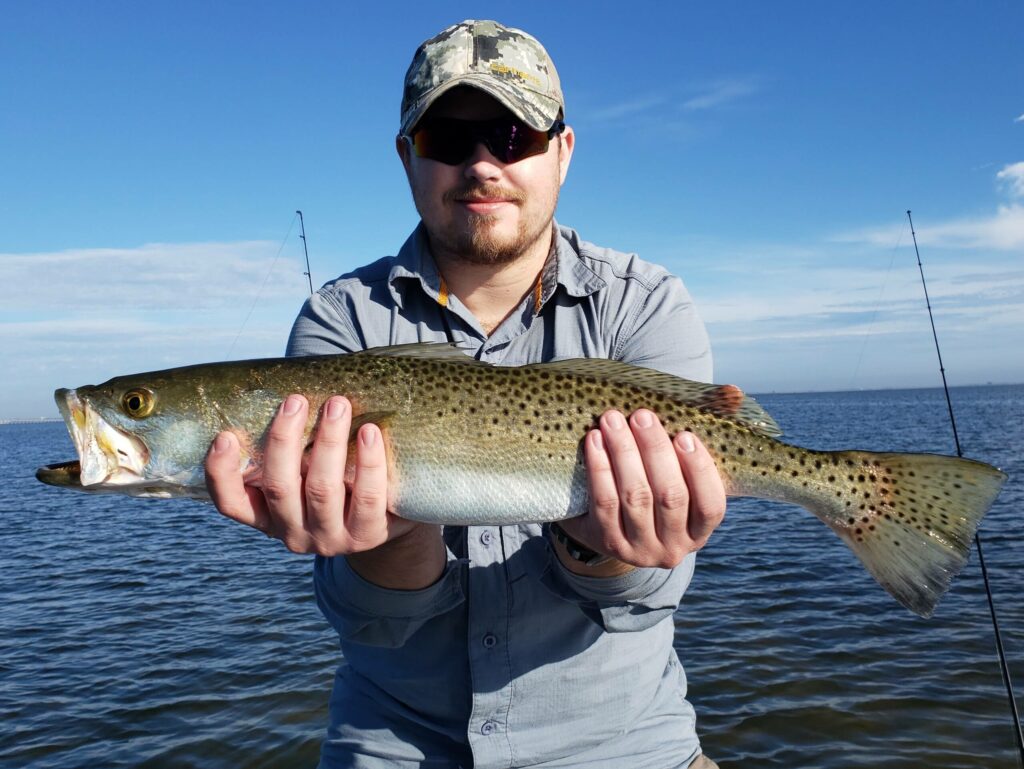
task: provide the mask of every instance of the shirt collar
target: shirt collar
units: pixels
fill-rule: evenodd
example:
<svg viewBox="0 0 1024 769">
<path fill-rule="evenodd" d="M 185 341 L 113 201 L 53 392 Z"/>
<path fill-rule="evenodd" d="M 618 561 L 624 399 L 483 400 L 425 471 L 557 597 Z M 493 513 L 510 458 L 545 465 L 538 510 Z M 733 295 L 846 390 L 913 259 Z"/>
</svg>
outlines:
<svg viewBox="0 0 1024 769">
<path fill-rule="evenodd" d="M 606 282 L 584 263 L 576 249 L 579 239 L 575 231 L 553 222 L 554 237 L 552 250 L 539 276 L 534 295 L 535 312 L 539 312 L 560 285 L 571 297 L 581 298 L 592 294 L 606 286 Z M 398 283 L 409 280 L 418 281 L 423 291 L 441 305 L 446 307 L 448 299 L 447 289 L 431 254 L 424 224 L 420 222 L 401 248 L 389 273 L 388 284 L 391 295 L 399 307 L 403 307 L 403 298 Z"/>
</svg>

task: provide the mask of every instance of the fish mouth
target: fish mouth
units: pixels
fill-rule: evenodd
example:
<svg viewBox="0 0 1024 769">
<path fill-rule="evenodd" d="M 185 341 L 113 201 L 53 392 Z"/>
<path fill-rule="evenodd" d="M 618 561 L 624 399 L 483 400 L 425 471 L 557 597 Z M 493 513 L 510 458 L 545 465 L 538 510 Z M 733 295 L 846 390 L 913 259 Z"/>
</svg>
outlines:
<svg viewBox="0 0 1024 769">
<path fill-rule="evenodd" d="M 150 452 L 142 440 L 112 425 L 84 398 L 74 390 L 60 389 L 55 392 L 55 400 L 68 429 L 79 456 L 79 483 L 86 488 L 99 485 L 136 485 L 143 480 L 144 469 L 149 461 Z"/>
<path fill-rule="evenodd" d="M 77 488 L 81 486 L 80 478 L 81 472 L 79 459 L 66 462 L 48 465 L 38 468 L 36 472 L 36 478 L 40 481 L 53 486 Z"/>
</svg>

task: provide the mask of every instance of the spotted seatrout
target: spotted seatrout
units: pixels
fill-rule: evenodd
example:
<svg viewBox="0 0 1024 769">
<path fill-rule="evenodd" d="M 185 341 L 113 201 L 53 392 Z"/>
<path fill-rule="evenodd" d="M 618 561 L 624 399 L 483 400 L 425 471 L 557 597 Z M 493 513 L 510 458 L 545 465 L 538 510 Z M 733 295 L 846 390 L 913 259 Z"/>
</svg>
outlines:
<svg viewBox="0 0 1024 769">
<path fill-rule="evenodd" d="M 417 345 L 373 349 L 350 355 L 244 361 L 200 365 L 112 379 L 104 384 L 57 391 L 56 398 L 79 454 L 79 462 L 40 468 L 36 476 L 44 482 L 82 490 L 146 496 L 208 498 L 202 464 L 211 441 L 220 430 L 232 430 L 240 439 L 247 482 L 258 486 L 267 427 L 287 393 L 302 393 L 311 401 L 310 434 L 320 406 L 331 394 L 345 394 L 353 404 L 353 431 L 368 421 L 381 426 L 388 452 L 390 489 L 395 513 L 415 520 L 456 525 L 552 521 L 582 514 L 588 506 L 581 440 L 605 410 L 615 408 L 627 413 L 644 406 L 658 414 L 670 433 L 691 429 L 711 451 L 729 495 L 760 497 L 799 504 L 814 513 L 848 544 L 875 578 L 904 606 L 927 617 L 967 558 L 973 533 L 1007 477 L 1001 471 L 980 462 L 937 455 L 808 450 L 777 441 L 780 430 L 768 414 L 736 387 L 696 383 L 652 370 L 605 360 L 571 360 L 517 367 L 495 367 L 476 361 L 448 345 Z"/>
</svg>

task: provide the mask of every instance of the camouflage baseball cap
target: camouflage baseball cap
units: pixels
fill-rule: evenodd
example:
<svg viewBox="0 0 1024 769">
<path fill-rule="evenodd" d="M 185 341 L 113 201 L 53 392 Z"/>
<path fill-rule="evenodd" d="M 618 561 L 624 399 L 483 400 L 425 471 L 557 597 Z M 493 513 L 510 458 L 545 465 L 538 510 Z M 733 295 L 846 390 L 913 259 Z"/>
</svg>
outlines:
<svg viewBox="0 0 1024 769">
<path fill-rule="evenodd" d="M 548 130 L 565 106 L 555 65 L 541 44 L 528 33 L 488 20 L 467 20 L 450 27 L 420 45 L 406 74 L 401 109 L 400 134 L 406 134 L 441 95 L 459 85 L 477 88 L 496 99 L 527 124 L 538 130 Z"/>
</svg>

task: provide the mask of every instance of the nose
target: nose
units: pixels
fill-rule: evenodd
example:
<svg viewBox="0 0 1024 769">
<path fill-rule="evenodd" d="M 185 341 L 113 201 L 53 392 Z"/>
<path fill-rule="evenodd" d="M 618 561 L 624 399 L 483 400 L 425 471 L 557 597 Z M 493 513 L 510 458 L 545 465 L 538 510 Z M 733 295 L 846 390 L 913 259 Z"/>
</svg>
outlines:
<svg viewBox="0 0 1024 769">
<path fill-rule="evenodd" d="M 464 174 L 467 179 L 473 179 L 479 181 L 495 181 L 501 178 L 502 174 L 503 164 L 491 154 L 483 142 L 477 142 L 474 147 L 473 152 L 465 162 L 465 170 Z"/>
</svg>

